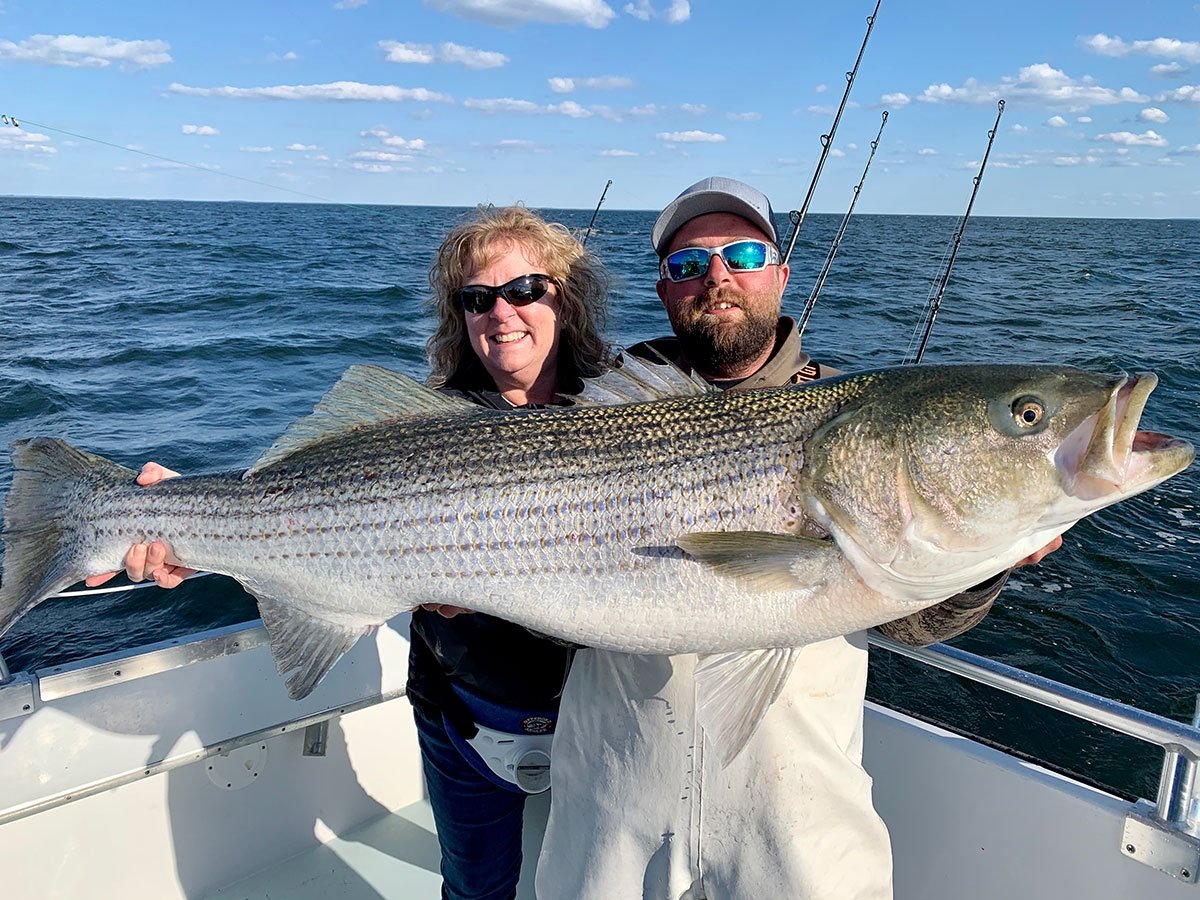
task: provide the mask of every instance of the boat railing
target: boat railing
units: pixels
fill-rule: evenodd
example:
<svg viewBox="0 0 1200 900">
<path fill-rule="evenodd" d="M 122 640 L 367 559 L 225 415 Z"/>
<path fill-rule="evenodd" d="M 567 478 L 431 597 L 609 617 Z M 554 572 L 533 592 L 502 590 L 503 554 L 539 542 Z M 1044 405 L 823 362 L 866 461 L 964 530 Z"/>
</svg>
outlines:
<svg viewBox="0 0 1200 900">
<path fill-rule="evenodd" d="M 1160 747 L 1165 753 L 1155 802 L 1140 799 L 1127 814 L 1120 849 L 1127 855 L 1185 882 L 1194 883 L 1200 873 L 1200 797 L 1196 794 L 1197 768 L 1200 754 L 1200 697 L 1192 723 L 1182 723 L 997 661 L 939 643 L 924 648 L 909 646 L 871 631 L 869 644 L 990 687 Z"/>
<path fill-rule="evenodd" d="M 1156 799 L 1137 801 L 1126 816 L 1120 852 L 1189 883 L 1200 875 L 1200 798 L 1197 794 L 1197 767 L 1200 761 L 1200 709 L 1192 723 L 1183 723 L 941 643 L 917 649 L 873 632 L 868 636 L 871 645 L 1160 747 L 1165 754 Z M 46 702 L 211 659 L 261 647 L 268 641 L 264 627 L 256 621 L 82 662 L 11 675 L 0 659 L 0 720 L 29 715 Z M 353 698 L 352 703 L 342 703 L 230 736 L 192 756 L 143 769 L 141 775 L 150 775 L 179 764 L 255 741 L 268 734 L 303 728 L 319 740 L 317 725 L 345 713 L 402 696 L 402 689 Z M 115 786 L 140 775 L 130 772 L 67 795 L 33 804 L 31 808 L 8 811 L 7 820 Z"/>
</svg>

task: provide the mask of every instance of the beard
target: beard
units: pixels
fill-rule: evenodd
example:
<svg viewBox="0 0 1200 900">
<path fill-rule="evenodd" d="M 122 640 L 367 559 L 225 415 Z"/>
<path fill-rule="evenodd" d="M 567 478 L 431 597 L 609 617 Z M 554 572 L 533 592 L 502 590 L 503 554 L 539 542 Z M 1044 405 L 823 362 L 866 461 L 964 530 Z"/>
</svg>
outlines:
<svg viewBox="0 0 1200 900">
<path fill-rule="evenodd" d="M 668 311 L 672 327 L 679 340 L 683 356 L 694 364 L 699 363 L 706 374 L 718 377 L 735 377 L 774 344 L 782 301 L 771 291 L 748 294 L 728 288 L 708 289 L 688 302 L 673 305 Z M 729 302 L 742 310 L 742 321 L 731 322 L 707 312 L 715 303 Z"/>
</svg>

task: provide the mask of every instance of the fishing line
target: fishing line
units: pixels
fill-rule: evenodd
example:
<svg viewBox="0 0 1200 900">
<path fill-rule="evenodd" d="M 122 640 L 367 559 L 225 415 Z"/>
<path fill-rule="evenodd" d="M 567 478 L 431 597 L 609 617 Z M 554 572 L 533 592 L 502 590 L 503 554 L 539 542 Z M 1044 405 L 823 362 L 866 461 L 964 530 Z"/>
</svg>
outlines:
<svg viewBox="0 0 1200 900">
<path fill-rule="evenodd" d="M 68 130 L 22 118 L 22 123 L 75 138 L 180 166 L 195 169 L 199 171 L 318 201 L 326 204 L 361 210 L 360 206 L 332 200 L 324 197 L 215 169 L 202 165 L 157 154 L 136 148 L 122 145 Z M 21 128 L 22 126 L 14 115 L 2 114 L 0 118 L 0 125 Z"/>
<path fill-rule="evenodd" d="M 788 214 L 793 227 L 785 252 L 782 256 L 782 264 L 787 264 L 792 253 L 827 158 L 829 154 L 841 118 L 845 108 L 879 10 L 882 0 L 877 0 L 874 10 L 867 20 L 867 30 L 852 70 L 845 73 L 847 84 L 829 132 L 820 136 L 822 151 L 805 198 L 799 210 L 793 210 Z"/>
<path fill-rule="evenodd" d="M 988 143 L 978 172 L 973 179 L 973 189 L 965 212 L 959 226 L 952 239 L 952 246 L 948 261 L 941 277 L 937 292 L 927 308 L 924 332 L 912 363 L 919 364 L 923 357 L 942 302 L 943 296 L 961 245 L 963 235 L 986 168 L 992 147 L 1005 106 L 1005 100 L 1000 98 L 995 122 L 988 134 Z M 903 363 L 909 363 L 907 353 Z"/>
<path fill-rule="evenodd" d="M 887 123 L 889 114 L 885 109 L 882 114 L 882 120 L 876 137 L 870 144 L 870 152 L 860 180 L 853 189 L 853 196 L 849 207 L 843 218 L 829 250 L 823 266 L 797 325 L 797 331 L 799 335 L 803 334 L 845 235 L 848 225 L 861 192 L 881 138 L 883 130 Z"/>
</svg>

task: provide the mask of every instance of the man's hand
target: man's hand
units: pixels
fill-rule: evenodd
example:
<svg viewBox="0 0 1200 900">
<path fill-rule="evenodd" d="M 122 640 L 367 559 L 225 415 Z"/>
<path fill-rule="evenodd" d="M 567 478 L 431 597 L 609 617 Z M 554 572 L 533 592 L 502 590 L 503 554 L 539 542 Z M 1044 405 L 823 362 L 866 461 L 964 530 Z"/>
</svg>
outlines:
<svg viewBox="0 0 1200 900">
<path fill-rule="evenodd" d="M 130 581 L 137 583 L 151 577 L 160 588 L 175 588 L 197 570 L 181 566 L 174 557 L 170 547 L 161 541 L 133 543 L 125 558 L 125 571 Z M 150 486 L 168 478 L 177 477 L 181 474 L 149 461 L 142 468 L 136 479 L 139 485 Z M 116 575 L 116 571 L 87 577 L 84 583 L 89 587 L 96 587 L 105 583 Z"/>
<path fill-rule="evenodd" d="M 1063 540 L 1061 536 L 1057 536 L 1050 542 L 1042 548 L 1029 556 L 1017 562 L 1015 567 L 1019 567 L 1038 563 L 1048 555 L 1058 549 L 1062 546 Z"/>
</svg>

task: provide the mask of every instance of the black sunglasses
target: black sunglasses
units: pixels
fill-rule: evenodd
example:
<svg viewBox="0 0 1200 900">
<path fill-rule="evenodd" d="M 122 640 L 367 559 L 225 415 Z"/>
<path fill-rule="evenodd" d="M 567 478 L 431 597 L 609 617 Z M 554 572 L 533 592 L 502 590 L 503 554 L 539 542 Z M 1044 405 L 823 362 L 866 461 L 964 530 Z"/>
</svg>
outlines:
<svg viewBox="0 0 1200 900">
<path fill-rule="evenodd" d="M 485 314 L 493 309 L 498 298 L 503 296 L 506 301 L 515 306 L 523 306 L 537 301 L 546 295 L 551 284 L 556 284 L 554 279 L 544 274 L 535 273 L 521 276 L 499 286 L 469 285 L 457 291 L 455 296 L 465 311 L 476 314 Z"/>
</svg>

